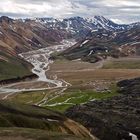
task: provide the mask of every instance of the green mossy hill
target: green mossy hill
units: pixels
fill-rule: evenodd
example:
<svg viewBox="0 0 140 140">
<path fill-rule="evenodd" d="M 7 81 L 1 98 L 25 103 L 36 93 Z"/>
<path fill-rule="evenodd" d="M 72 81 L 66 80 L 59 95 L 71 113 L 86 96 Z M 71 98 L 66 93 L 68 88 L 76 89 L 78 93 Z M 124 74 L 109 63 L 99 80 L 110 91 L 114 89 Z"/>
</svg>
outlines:
<svg viewBox="0 0 140 140">
<path fill-rule="evenodd" d="M 30 70 L 32 66 L 26 62 L 14 56 L 8 55 L 5 54 L 0 52 L 0 57 L 2 57 L 6 59 L 4 60 L 0 60 L 0 80 L 13 79 L 11 78 L 23 77 L 31 74 L 31 71 Z"/>
<path fill-rule="evenodd" d="M 16 128 L 0 128 L 0 140 L 9 140 L 10 137 L 10 140 L 86 140 L 86 138 L 79 138 L 79 137 L 68 134 L 64 134 L 55 132 L 47 132 L 44 130 L 33 129 L 25 128 L 18 128 L 14 127 Z"/>
</svg>

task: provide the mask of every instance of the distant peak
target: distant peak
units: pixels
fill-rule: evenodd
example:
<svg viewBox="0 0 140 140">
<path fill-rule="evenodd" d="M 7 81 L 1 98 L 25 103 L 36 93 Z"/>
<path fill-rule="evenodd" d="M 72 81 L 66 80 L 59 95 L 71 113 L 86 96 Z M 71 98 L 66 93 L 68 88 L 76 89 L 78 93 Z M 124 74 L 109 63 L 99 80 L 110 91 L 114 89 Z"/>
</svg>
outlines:
<svg viewBox="0 0 140 140">
<path fill-rule="evenodd" d="M 94 19 L 104 22 L 106 22 L 111 21 L 109 19 L 104 17 L 105 16 L 94 16 Z"/>
<path fill-rule="evenodd" d="M 83 19 L 83 18 L 79 16 L 74 16 L 76 17 L 65 18 L 68 20 L 79 20 Z"/>
<path fill-rule="evenodd" d="M 104 18 L 105 20 L 105 17 L 104 16 L 96 15 L 95 14 L 94 18 Z"/>
<path fill-rule="evenodd" d="M 13 21 L 14 20 L 6 16 L 1 16 L 0 18 L 0 22 L 6 21 L 5 22 L 9 23 Z"/>
</svg>

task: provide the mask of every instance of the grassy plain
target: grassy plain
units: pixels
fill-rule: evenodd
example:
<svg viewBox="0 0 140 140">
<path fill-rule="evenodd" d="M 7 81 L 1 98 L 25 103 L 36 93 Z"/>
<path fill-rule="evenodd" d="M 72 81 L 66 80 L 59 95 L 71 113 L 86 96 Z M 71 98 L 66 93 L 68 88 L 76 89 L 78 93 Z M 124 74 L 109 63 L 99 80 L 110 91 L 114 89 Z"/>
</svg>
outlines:
<svg viewBox="0 0 140 140">
<path fill-rule="evenodd" d="M 126 58 L 114 59 L 110 61 L 105 63 L 103 67 L 103 69 L 140 69 L 140 58 L 139 57 L 136 57 L 132 58 Z"/>
</svg>

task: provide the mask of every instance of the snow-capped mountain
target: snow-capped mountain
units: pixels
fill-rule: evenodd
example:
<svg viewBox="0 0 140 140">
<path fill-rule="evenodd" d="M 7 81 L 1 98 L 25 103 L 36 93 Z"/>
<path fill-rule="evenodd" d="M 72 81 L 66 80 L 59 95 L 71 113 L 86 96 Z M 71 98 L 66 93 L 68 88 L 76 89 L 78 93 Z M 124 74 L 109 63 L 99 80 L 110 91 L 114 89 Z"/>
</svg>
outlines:
<svg viewBox="0 0 140 140">
<path fill-rule="evenodd" d="M 128 28 L 128 25 L 122 24 L 122 25 L 115 23 L 112 21 L 102 16 L 94 16 L 93 20 L 93 24 L 97 25 L 96 26 L 96 28 L 110 30 L 123 30 Z"/>
<path fill-rule="evenodd" d="M 94 29 L 92 30 L 98 29 L 115 30 L 122 30 L 127 29 L 129 25 L 122 25 L 115 23 L 112 21 L 102 16 L 94 16 L 93 18 L 89 18 L 75 17 L 67 18 L 63 19 L 59 20 L 61 19 L 47 18 L 37 18 L 36 21 L 39 22 L 43 23 L 50 28 L 54 28 L 67 29 L 67 30 L 75 33 L 75 32 L 79 32 L 82 29 L 87 29 L 91 30 Z"/>
<path fill-rule="evenodd" d="M 140 26 L 140 23 L 136 23 L 128 25 L 123 24 L 119 24 L 115 23 L 112 21 L 102 16 L 95 16 L 92 18 L 90 18 L 74 17 L 62 19 L 48 18 L 38 18 L 34 19 L 36 23 L 37 22 L 38 22 L 44 25 L 48 28 L 54 29 L 61 30 L 65 31 L 69 33 L 73 36 L 77 38 L 82 37 L 82 38 L 86 37 L 87 34 L 92 31 L 98 31 L 99 29 L 103 29 L 111 31 L 115 31 L 116 32 L 129 29 L 134 27 L 135 26 Z"/>
</svg>

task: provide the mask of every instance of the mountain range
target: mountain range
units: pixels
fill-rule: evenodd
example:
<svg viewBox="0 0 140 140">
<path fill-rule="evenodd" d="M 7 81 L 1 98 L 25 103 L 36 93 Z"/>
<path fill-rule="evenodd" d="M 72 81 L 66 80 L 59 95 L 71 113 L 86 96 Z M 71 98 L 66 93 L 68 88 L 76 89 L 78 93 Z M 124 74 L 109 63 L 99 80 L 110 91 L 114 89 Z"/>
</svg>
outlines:
<svg viewBox="0 0 140 140">
<path fill-rule="evenodd" d="M 0 78 L 1 80 L 9 78 L 17 77 L 17 72 L 19 76 L 26 76 L 30 74 L 30 70 L 32 66 L 26 62 L 25 62 L 19 58 L 18 54 L 24 52 L 41 48 L 46 47 L 57 44 L 60 44 L 63 39 L 69 39 L 73 38 L 78 42 L 76 45 L 62 53 L 63 56 L 69 59 L 76 59 L 80 58 L 87 61 L 91 62 L 95 62 L 99 59 L 102 59 L 102 57 L 106 57 L 106 53 L 108 55 L 119 57 L 117 56 L 131 54 L 135 52 L 139 53 L 138 49 L 140 34 L 139 35 L 140 27 L 140 23 L 136 23 L 128 25 L 123 25 L 117 24 L 112 21 L 101 16 L 94 16 L 92 19 L 79 17 L 74 17 L 62 19 L 46 18 L 22 19 L 12 19 L 3 15 L 0 19 L 0 71 L 1 73 Z M 15 70 L 9 70 L 9 67 Z"/>
<path fill-rule="evenodd" d="M 84 61 L 92 62 L 92 63 L 96 62 L 105 58 L 107 58 L 107 56 L 115 57 L 115 58 L 128 56 L 139 55 L 140 53 L 140 48 L 139 50 L 140 42 L 140 27 L 134 27 L 129 29 L 120 31 L 121 32 L 117 32 L 101 29 L 97 30 L 99 31 L 90 32 L 86 38 L 80 41 L 72 47 L 61 53 L 56 57 L 62 56 L 70 60 L 79 59 L 83 60 Z"/>
<path fill-rule="evenodd" d="M 114 31 L 119 31 L 131 28 L 135 26 L 136 26 L 140 25 L 140 23 L 128 24 L 130 25 L 123 24 L 119 24 L 115 23 L 112 21 L 102 16 L 95 16 L 92 18 L 86 18 L 78 17 L 74 17 L 63 19 L 59 20 L 61 19 L 47 18 L 41 18 L 33 19 L 36 21 L 47 25 L 48 28 L 55 28 L 53 29 L 57 28 L 64 29 L 73 33 L 73 34 L 76 33 L 81 32 L 83 30 L 89 30 L 87 29 L 91 30 L 104 29 Z"/>
<path fill-rule="evenodd" d="M 92 62 L 93 63 L 106 58 L 109 56 L 117 58 L 119 57 L 123 57 L 132 55 L 139 55 L 140 53 L 139 47 L 140 45 L 140 24 L 138 23 L 134 23 L 136 24 L 126 25 L 117 25 L 121 27 L 119 28 L 116 26 L 110 26 L 115 28 L 110 29 L 105 27 L 106 26 L 102 26 L 102 28 L 94 29 L 96 30 L 91 30 L 86 36 L 86 37 L 80 40 L 72 47 L 59 54 L 56 56 L 54 56 L 54 58 L 56 57 L 58 58 L 60 56 L 66 58 L 70 60 L 80 59 L 84 61 Z"/>
</svg>

